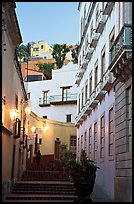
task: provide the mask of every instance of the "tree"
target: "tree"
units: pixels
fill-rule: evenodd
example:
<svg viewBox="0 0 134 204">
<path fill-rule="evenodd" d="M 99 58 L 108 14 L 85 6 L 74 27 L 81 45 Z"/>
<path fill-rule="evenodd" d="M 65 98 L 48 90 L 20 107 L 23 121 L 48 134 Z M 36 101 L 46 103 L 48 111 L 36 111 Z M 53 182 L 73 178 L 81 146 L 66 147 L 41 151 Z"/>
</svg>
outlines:
<svg viewBox="0 0 134 204">
<path fill-rule="evenodd" d="M 54 68 L 54 64 L 52 63 L 38 63 L 37 66 L 38 66 L 40 71 L 42 71 L 46 76 L 47 74 L 48 79 L 51 79 L 52 77 L 52 69 Z"/>
<path fill-rule="evenodd" d="M 28 42 L 26 46 L 22 44 L 21 45 L 17 45 L 16 48 L 16 54 L 18 58 L 19 60 L 20 58 L 20 62 L 23 57 L 24 59 L 22 60 L 27 61 L 28 59 L 31 55 L 31 48 L 34 43 L 35 42 Z"/>
<path fill-rule="evenodd" d="M 73 49 L 72 47 L 72 55 L 73 61 L 75 64 L 78 63 L 78 54 L 79 46 L 77 45 L 75 46 L 77 47 Z"/>
<path fill-rule="evenodd" d="M 66 44 L 61 45 L 59 44 L 54 44 L 53 49 L 52 55 L 54 59 L 55 57 L 56 63 L 56 65 L 59 67 L 57 68 L 61 68 L 63 64 L 66 57 L 66 55 L 70 50 L 66 45 Z"/>
</svg>

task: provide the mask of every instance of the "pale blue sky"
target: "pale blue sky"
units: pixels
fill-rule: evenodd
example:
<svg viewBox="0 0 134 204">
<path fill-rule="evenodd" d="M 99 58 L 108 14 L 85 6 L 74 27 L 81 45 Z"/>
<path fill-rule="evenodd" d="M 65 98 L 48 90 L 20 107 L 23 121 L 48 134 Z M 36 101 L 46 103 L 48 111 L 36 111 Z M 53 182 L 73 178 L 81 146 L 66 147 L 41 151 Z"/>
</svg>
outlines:
<svg viewBox="0 0 134 204">
<path fill-rule="evenodd" d="M 51 45 L 57 43 L 65 43 L 74 45 L 78 43 L 79 39 L 79 19 L 78 2 L 16 2 L 16 12 L 19 25 L 22 37 L 23 43 L 25 45 L 29 42 L 33 41 L 36 43 L 41 40 L 45 41 L 49 44 Z"/>
</svg>

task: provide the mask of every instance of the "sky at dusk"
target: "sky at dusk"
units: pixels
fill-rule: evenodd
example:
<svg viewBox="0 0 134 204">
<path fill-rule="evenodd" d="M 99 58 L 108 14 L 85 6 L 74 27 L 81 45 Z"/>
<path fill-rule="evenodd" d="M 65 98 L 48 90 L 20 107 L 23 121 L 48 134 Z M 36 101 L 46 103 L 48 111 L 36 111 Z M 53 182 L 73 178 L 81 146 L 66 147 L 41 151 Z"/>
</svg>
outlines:
<svg viewBox="0 0 134 204">
<path fill-rule="evenodd" d="M 78 3 L 80 2 L 16 2 L 16 13 L 22 38 L 23 42 L 21 42 L 25 45 L 29 42 L 33 41 L 33 42 L 37 43 L 41 40 L 45 41 L 50 45 L 52 45 L 56 43 L 60 44 L 63 43 L 71 44 L 73 45 L 78 44 L 79 38 L 79 18 Z"/>
</svg>

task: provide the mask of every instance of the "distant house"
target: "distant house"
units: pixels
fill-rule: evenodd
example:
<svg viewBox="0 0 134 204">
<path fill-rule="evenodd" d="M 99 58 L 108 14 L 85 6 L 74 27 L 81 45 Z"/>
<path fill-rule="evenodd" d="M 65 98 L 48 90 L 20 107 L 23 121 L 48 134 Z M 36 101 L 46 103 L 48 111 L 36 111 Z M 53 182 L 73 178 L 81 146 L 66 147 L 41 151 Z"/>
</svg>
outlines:
<svg viewBox="0 0 134 204">
<path fill-rule="evenodd" d="M 52 70 L 52 79 L 50 80 L 38 81 L 34 81 L 28 82 L 28 87 L 29 99 L 30 97 L 32 111 L 39 116 L 47 118 L 51 120 L 54 120 L 62 122 L 69 122 L 74 123 L 77 110 L 76 109 L 77 105 L 76 100 L 77 102 L 77 92 L 75 82 L 75 77 L 77 70 L 77 64 L 74 64 L 71 62 L 66 65 L 65 65 L 60 69 Z M 25 82 L 26 86 L 27 82 Z"/>
</svg>

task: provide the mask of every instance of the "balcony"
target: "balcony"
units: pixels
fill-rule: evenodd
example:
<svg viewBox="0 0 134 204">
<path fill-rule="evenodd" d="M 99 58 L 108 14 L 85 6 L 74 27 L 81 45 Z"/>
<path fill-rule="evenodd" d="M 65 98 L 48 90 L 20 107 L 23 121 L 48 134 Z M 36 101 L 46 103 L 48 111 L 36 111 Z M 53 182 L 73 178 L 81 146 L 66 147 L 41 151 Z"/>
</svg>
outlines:
<svg viewBox="0 0 134 204">
<path fill-rule="evenodd" d="M 75 82 L 75 84 L 79 85 L 81 80 L 78 76 Z"/>
<path fill-rule="evenodd" d="M 103 90 L 102 91 L 103 83 L 101 80 L 97 85 L 95 92 L 95 100 L 103 101 L 101 100 L 103 99 L 105 94 L 107 93 L 105 92 L 107 91 Z"/>
<path fill-rule="evenodd" d="M 51 96 L 51 99 L 50 104 L 55 105 L 59 105 L 72 104 L 76 104 L 77 102 L 77 94 L 69 94 L 63 97 L 63 95 L 55 95 Z"/>
<path fill-rule="evenodd" d="M 100 34 L 98 33 L 96 33 L 96 29 L 94 29 L 91 37 L 90 48 L 96 48 L 97 44 L 97 43 L 99 39 Z"/>
<path fill-rule="evenodd" d="M 102 90 L 104 90 L 108 92 L 110 91 L 113 86 L 113 83 L 115 79 L 113 76 L 113 72 L 112 74 L 107 68 L 107 70 L 104 75 L 103 80 L 102 86 Z"/>
<path fill-rule="evenodd" d="M 79 78 L 80 76 L 81 80 L 84 74 L 85 70 L 83 68 L 79 71 L 78 76 Z"/>
<path fill-rule="evenodd" d="M 93 110 L 90 106 L 90 99 L 88 99 L 85 106 L 85 113 L 89 115 L 90 115 L 90 114 L 92 111 Z"/>
<path fill-rule="evenodd" d="M 96 32 L 101 34 L 103 31 L 107 18 L 107 17 L 105 14 L 104 16 L 102 10 L 99 14 L 99 15 L 96 28 Z"/>
<path fill-rule="evenodd" d="M 39 106 L 42 107 L 50 106 L 50 98 L 45 98 L 47 99 L 43 98 L 39 98 Z"/>
<path fill-rule="evenodd" d="M 86 69 L 88 65 L 88 60 L 86 59 L 85 58 L 82 65 L 82 69 L 85 70 L 86 70 Z"/>
<path fill-rule="evenodd" d="M 87 48 L 86 53 L 85 59 L 90 60 L 92 56 L 94 49 L 95 48 L 90 48 L 90 43 Z"/>
<path fill-rule="evenodd" d="M 110 61 L 109 70 L 114 73 L 113 74 L 119 81 L 124 82 L 132 75 L 132 26 L 130 25 L 124 25 L 119 34 L 115 40 L 110 50 Z"/>
<path fill-rule="evenodd" d="M 115 2 L 105 2 L 105 5 L 103 13 L 105 15 L 110 15 L 111 12 L 113 8 Z"/>
<path fill-rule="evenodd" d="M 81 111 L 81 119 L 85 120 L 87 118 L 88 114 L 86 113 L 85 112 L 85 105 Z"/>
<path fill-rule="evenodd" d="M 95 108 L 97 105 L 99 101 L 100 100 L 96 100 L 95 97 L 95 93 L 94 91 L 90 97 L 90 108 L 95 109 Z"/>
</svg>

